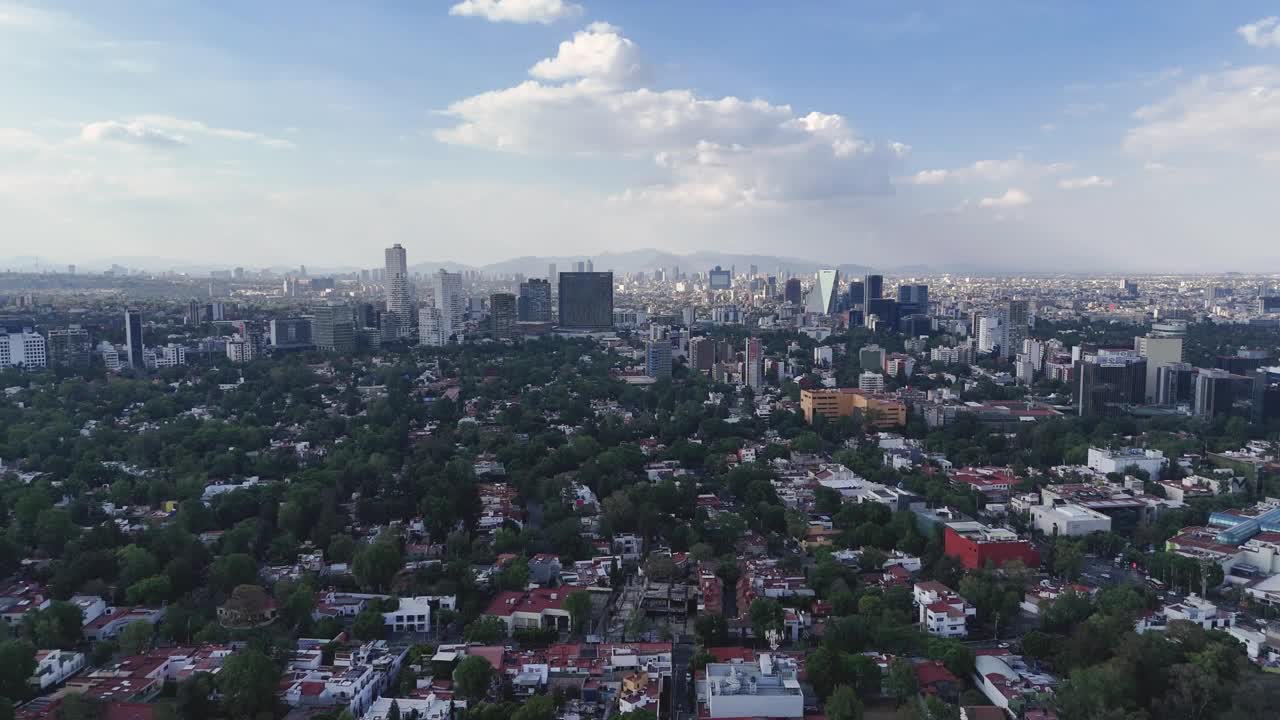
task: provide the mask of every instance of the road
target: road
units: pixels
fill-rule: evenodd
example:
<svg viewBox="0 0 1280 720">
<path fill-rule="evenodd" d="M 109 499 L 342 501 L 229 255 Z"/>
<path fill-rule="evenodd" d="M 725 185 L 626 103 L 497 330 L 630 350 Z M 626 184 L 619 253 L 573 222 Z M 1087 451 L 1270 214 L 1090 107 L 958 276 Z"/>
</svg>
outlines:
<svg viewBox="0 0 1280 720">
<path fill-rule="evenodd" d="M 689 720 L 696 717 L 696 704 L 692 702 L 693 693 L 692 672 L 693 644 L 686 642 L 673 643 L 672 658 L 672 673 L 669 694 L 662 699 L 667 701 L 671 720 Z"/>
</svg>

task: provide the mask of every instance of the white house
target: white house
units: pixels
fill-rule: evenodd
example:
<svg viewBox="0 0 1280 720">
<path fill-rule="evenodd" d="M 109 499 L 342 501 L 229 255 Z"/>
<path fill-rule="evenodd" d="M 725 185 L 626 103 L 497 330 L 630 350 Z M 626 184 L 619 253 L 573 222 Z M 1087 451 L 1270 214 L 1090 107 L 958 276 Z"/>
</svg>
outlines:
<svg viewBox="0 0 1280 720">
<path fill-rule="evenodd" d="M 1100 473 L 1124 473 L 1128 467 L 1134 466 L 1148 473 L 1152 479 L 1158 478 L 1163 467 L 1168 463 L 1162 451 L 1136 448 L 1129 448 L 1118 450 L 1091 447 L 1088 451 L 1087 460 L 1088 467 Z"/>
<path fill-rule="evenodd" d="M 919 610 L 918 620 L 924 630 L 931 634 L 942 637 L 965 637 L 967 633 L 967 618 L 976 616 L 976 609 L 955 592 L 946 586 L 935 581 L 915 583 L 913 590 L 913 598 Z"/>
<path fill-rule="evenodd" d="M 28 682 L 40 691 L 56 686 L 84 668 L 86 659 L 83 653 L 60 650 L 41 650 L 36 653 L 37 668 Z"/>
</svg>

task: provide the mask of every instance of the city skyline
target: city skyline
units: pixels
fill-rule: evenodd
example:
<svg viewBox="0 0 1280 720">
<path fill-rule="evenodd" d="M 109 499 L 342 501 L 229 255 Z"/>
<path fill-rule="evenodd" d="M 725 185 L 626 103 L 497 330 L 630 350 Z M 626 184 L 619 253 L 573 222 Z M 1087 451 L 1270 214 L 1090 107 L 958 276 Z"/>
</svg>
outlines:
<svg viewBox="0 0 1280 720">
<path fill-rule="evenodd" d="M 117 9 L 78 1 L 37 5 L 0 1 L 0 62 L 17 69 L 2 86 L 11 101 L 0 112 L 0 207 L 9 219 L 0 258 L 36 254 L 74 263 L 89 249 L 121 257 L 161 255 L 188 262 L 235 256 L 236 264 L 271 265 L 306 258 L 311 265 L 363 267 L 378 249 L 400 242 L 421 258 L 482 265 L 529 252 L 590 256 L 607 249 L 707 250 L 790 254 L 884 267 L 921 261 L 940 266 L 979 260 L 993 270 L 1230 270 L 1280 267 L 1280 254 L 1264 223 L 1280 145 L 1280 46 L 1271 6 L 1246 1 L 1223 8 L 1186 3 L 1161 4 L 1159 14 L 1128 8 L 1002 3 L 976 8 L 909 5 L 829 8 L 810 14 L 758 6 L 724 14 L 682 3 L 471 1 L 360 7 L 320 4 L 176 6 L 158 14 L 142 4 Z"/>
</svg>

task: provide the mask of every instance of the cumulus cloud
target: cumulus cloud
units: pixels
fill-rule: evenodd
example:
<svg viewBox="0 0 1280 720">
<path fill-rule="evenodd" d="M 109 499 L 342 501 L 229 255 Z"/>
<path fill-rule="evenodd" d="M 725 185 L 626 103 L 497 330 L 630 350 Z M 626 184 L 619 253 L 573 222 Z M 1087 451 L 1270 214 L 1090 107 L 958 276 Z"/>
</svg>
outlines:
<svg viewBox="0 0 1280 720">
<path fill-rule="evenodd" d="M 583 6 L 561 0 L 464 0 L 450 7 L 449 14 L 456 16 L 481 17 L 491 22 L 509 22 L 525 24 L 532 23 L 549 24 L 562 19 L 577 17 L 583 13 Z"/>
<path fill-rule="evenodd" d="M 644 71 L 637 49 L 633 41 L 621 35 L 619 29 L 606 23 L 597 22 L 576 33 L 571 40 L 562 42 L 555 57 L 542 59 L 529 70 L 529 74 L 542 80 L 555 81 L 586 79 L 618 85 L 627 85 L 641 78 Z"/>
<path fill-rule="evenodd" d="M 1022 155 L 1006 160 L 979 160 L 968 166 L 954 169 L 932 169 L 921 171 L 908 178 L 908 182 L 917 185 L 937 185 L 945 183 L 960 183 L 973 181 L 986 182 L 1006 182 L 1016 179 L 1034 179 L 1067 171 L 1072 167 L 1069 163 L 1057 163 L 1043 164 L 1028 162 Z"/>
<path fill-rule="evenodd" d="M 718 206 L 772 203 L 840 195 L 890 192 L 889 171 L 910 149 L 902 143 L 877 144 L 860 136 L 841 115 L 812 112 L 802 115 L 789 106 L 733 97 L 707 98 L 685 89 L 655 90 L 640 85 L 644 72 L 635 44 L 610 25 L 597 22 L 560 45 L 556 56 L 538 62 L 528 72 L 537 79 L 456 101 L 441 112 L 456 123 L 434 133 L 441 142 L 515 153 L 652 157 L 665 180 L 653 186 L 622 193 L 615 199 Z"/>
<path fill-rule="evenodd" d="M 1031 198 L 1027 193 L 1022 190 L 1015 188 L 1009 188 L 1002 196 L 982 198 L 979 202 L 979 206 L 985 208 L 1006 209 L 1020 207 L 1030 204 Z"/>
<path fill-rule="evenodd" d="M 1103 177 L 1096 175 L 1082 177 L 1062 179 L 1058 184 L 1061 189 L 1068 190 L 1095 188 L 1112 187 L 1114 183 L 1113 179 Z"/>
<path fill-rule="evenodd" d="M 1141 123 L 1129 131 L 1125 140 L 1125 149 L 1140 155 L 1155 157 L 1186 151 L 1234 154 L 1262 159 L 1280 150 L 1280 66 L 1260 65 L 1226 70 L 1218 73 L 1202 75 L 1175 90 L 1171 96 L 1159 102 L 1139 109 L 1133 116 Z"/>
<path fill-rule="evenodd" d="M 1280 47 L 1280 16 L 1270 16 L 1237 28 L 1237 34 L 1250 45 L 1259 48 Z"/>
<path fill-rule="evenodd" d="M 271 137 L 248 131 L 210 126 L 202 122 L 161 115 L 145 115 L 123 121 L 112 120 L 89 123 L 82 127 L 80 137 L 84 141 L 93 143 L 102 142 L 112 142 L 161 149 L 181 148 L 190 145 L 192 135 L 252 142 L 268 147 L 280 149 L 291 149 L 295 146 L 289 141 Z"/>
</svg>

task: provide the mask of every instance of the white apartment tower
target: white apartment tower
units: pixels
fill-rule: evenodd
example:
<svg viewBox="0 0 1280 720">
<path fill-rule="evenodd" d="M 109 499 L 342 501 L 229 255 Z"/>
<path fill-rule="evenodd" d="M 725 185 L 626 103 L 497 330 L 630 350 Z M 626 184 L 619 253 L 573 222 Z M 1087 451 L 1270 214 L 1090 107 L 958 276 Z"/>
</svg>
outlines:
<svg viewBox="0 0 1280 720">
<path fill-rule="evenodd" d="M 439 310 L 441 317 L 441 336 L 446 342 L 450 336 L 461 333 L 463 326 L 463 317 L 465 302 L 462 287 L 462 276 L 458 273 L 450 273 L 441 268 L 434 276 L 434 293 L 435 307 Z"/>
<path fill-rule="evenodd" d="M 385 279 L 387 311 L 394 326 L 396 337 L 404 337 L 410 333 L 412 325 L 412 304 L 409 281 L 406 250 L 397 243 L 385 250 Z"/>
</svg>

